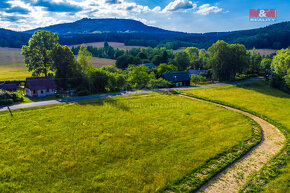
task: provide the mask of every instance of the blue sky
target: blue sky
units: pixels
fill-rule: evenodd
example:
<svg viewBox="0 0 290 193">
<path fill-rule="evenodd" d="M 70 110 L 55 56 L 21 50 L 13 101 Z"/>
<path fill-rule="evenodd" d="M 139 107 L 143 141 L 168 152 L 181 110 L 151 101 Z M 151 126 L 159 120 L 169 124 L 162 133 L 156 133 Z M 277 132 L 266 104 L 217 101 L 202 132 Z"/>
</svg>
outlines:
<svg viewBox="0 0 290 193">
<path fill-rule="evenodd" d="M 290 16 L 289 12 L 290 4 L 289 0 L 218 0 L 201 0 L 197 1 L 183 0 L 0 0 L 0 28 L 10 29 L 19 31 L 61 23 L 68 22 L 72 22 L 84 18 L 128 18 L 138 20 L 146 24 L 170 30 L 189 32 L 196 32 L 200 33 L 218 31 L 229 31 L 245 29 L 250 29 L 265 26 L 274 22 L 249 22 L 249 9 L 277 9 L 277 22 L 290 21 Z"/>
</svg>

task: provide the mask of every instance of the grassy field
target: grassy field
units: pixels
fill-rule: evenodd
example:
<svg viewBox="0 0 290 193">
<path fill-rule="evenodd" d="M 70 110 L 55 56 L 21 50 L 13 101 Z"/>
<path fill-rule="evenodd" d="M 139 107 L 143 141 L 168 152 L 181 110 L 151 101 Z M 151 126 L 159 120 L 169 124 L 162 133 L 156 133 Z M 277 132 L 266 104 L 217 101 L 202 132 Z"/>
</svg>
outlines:
<svg viewBox="0 0 290 193">
<path fill-rule="evenodd" d="M 0 46 L 0 81 L 3 80 L 25 80 L 26 77 L 30 77 L 32 73 L 27 71 L 27 68 L 25 67 L 24 60 L 24 56 L 21 55 L 21 49 L 13 48 L 1 48 Z M 103 58 L 98 58 L 92 57 L 92 62 L 93 66 L 98 67 L 109 65 L 115 65 L 116 60 L 107 59 Z"/>
<path fill-rule="evenodd" d="M 24 62 L 24 58 L 21 54 L 21 50 L 16 48 L 0 48 L 0 81 L 3 80 L 23 80 L 27 77 L 31 76 L 31 73 L 27 71 L 27 69 L 25 66 Z"/>
<path fill-rule="evenodd" d="M 258 113 L 264 115 L 288 128 L 288 133 L 290 126 L 290 95 L 276 89 L 270 88 L 266 82 L 262 80 L 256 82 L 241 84 L 243 85 L 234 86 L 234 85 L 212 88 L 194 89 L 182 91 L 183 92 L 221 101 L 236 105 Z M 267 187 L 266 192 L 277 192 L 281 193 L 285 192 L 290 182 L 289 180 L 290 166 L 289 163 L 282 171 L 282 175 L 275 180 L 270 183 Z"/>
<path fill-rule="evenodd" d="M 152 192 L 176 181 L 202 165 L 218 154 L 251 137 L 251 122 L 241 115 L 209 104 L 182 98 L 177 96 L 154 93 L 133 96 L 119 97 L 81 103 L 73 103 L 39 108 L 14 111 L 13 118 L 6 112 L 0 113 L 0 192 L 38 192 L 42 191 L 47 192 Z"/>
</svg>

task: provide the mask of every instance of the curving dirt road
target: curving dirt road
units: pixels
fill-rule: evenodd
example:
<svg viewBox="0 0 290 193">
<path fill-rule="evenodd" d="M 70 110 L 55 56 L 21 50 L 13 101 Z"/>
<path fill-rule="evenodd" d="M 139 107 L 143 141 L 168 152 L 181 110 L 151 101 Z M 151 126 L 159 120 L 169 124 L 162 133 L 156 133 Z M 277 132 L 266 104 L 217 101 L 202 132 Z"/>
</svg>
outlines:
<svg viewBox="0 0 290 193">
<path fill-rule="evenodd" d="M 238 192 L 242 187 L 249 179 L 250 175 L 262 168 L 266 162 L 270 160 L 273 156 L 281 150 L 286 140 L 284 135 L 275 127 L 269 123 L 262 119 L 256 116 L 246 112 L 237 109 L 207 101 L 195 98 L 180 94 L 179 96 L 203 102 L 211 103 L 216 105 L 227 109 L 233 111 L 243 114 L 251 118 L 261 126 L 263 133 L 263 139 L 260 144 L 232 165 L 200 188 L 197 192 L 220 193 L 229 193 Z"/>
</svg>

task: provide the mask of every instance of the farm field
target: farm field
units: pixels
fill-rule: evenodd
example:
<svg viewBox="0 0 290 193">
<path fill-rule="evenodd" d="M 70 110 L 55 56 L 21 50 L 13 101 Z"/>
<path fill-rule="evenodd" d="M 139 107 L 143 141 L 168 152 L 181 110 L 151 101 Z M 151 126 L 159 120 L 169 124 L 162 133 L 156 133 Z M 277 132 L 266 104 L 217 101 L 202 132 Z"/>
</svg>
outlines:
<svg viewBox="0 0 290 193">
<path fill-rule="evenodd" d="M 26 66 L 25 68 L 24 60 L 24 56 L 21 55 L 21 49 L 15 48 L 1 48 L 0 46 L 0 81 L 7 80 L 25 80 L 26 77 L 30 77 L 32 72 L 28 72 Z M 92 57 L 92 62 L 93 66 L 98 67 L 109 65 L 115 65 L 115 60 L 108 59 L 102 58 L 98 58 Z"/>
<path fill-rule="evenodd" d="M 219 87 L 198 89 L 184 90 L 182 92 L 195 95 L 217 100 L 225 102 L 242 107 L 266 116 L 275 121 L 287 127 L 289 133 L 290 123 L 290 95 L 287 94 L 279 90 L 271 88 L 268 85 L 263 79 L 259 81 L 252 82 L 239 85 L 234 85 Z M 281 175 L 268 185 L 265 192 L 277 192 L 282 193 L 286 191 L 289 184 L 289 177 L 290 165 L 288 164 L 282 171 L 282 175 Z"/>
<path fill-rule="evenodd" d="M 267 56 L 275 53 L 277 50 L 273 49 L 256 49 L 257 52 L 262 56 Z M 250 51 L 252 51 L 251 49 Z"/>
<path fill-rule="evenodd" d="M 116 42 L 108 42 L 109 46 L 111 46 L 115 48 L 123 49 L 124 50 L 128 50 L 132 48 L 146 48 L 143 46 L 125 46 L 125 44 L 124 43 Z M 104 47 L 104 43 L 106 42 L 93 42 L 91 43 L 83 43 L 87 46 L 100 47 L 98 48 L 103 47 Z M 83 44 L 78 44 L 74 45 L 69 45 L 70 48 L 75 47 L 81 46 Z"/>
<path fill-rule="evenodd" d="M 116 60 L 104 58 L 100 58 L 92 57 L 91 61 L 94 67 L 99 67 L 111 65 L 111 66 L 115 65 L 116 61 Z"/>
<path fill-rule="evenodd" d="M 13 48 L 1 48 L 0 46 L 0 81 L 3 80 L 23 80 L 27 77 L 31 76 L 31 73 L 27 71 L 27 69 L 25 66 L 24 62 L 24 58 L 21 54 L 21 49 Z"/>
<path fill-rule="evenodd" d="M 12 118 L 8 112 L 0 112 L 0 179 L 0 191 L 4 190 L 30 192 L 40 191 L 59 192 L 153 192 L 181 178 L 202 165 L 218 154 L 245 140 L 250 138 L 252 133 L 251 122 L 240 114 L 229 111 L 211 104 L 186 99 L 176 96 L 157 93 L 111 98 L 100 100 L 90 101 L 14 111 Z"/>
</svg>

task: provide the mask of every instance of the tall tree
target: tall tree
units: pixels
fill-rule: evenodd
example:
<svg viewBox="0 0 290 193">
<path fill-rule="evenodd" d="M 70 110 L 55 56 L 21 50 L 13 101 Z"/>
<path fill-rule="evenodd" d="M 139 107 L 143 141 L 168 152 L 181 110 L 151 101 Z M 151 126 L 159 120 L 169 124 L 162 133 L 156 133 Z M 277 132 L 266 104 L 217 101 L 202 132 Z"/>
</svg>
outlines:
<svg viewBox="0 0 290 193">
<path fill-rule="evenodd" d="M 32 71 L 34 76 L 39 76 L 43 74 L 47 76 L 50 69 L 51 69 L 53 62 L 51 54 L 53 50 L 58 44 L 58 40 L 59 38 L 57 34 L 55 33 L 44 31 L 38 31 L 33 34 L 29 41 L 29 45 L 27 47 L 26 45 L 22 47 L 22 53 L 25 57 L 25 63 L 28 68 L 29 71 Z"/>
<path fill-rule="evenodd" d="M 198 48 L 194 47 L 189 47 L 185 49 L 185 51 L 188 55 L 190 62 L 191 66 L 196 67 L 194 68 L 198 67 L 194 65 L 198 59 L 199 57 L 199 52 Z"/>
<path fill-rule="evenodd" d="M 78 68 L 78 65 L 75 59 L 75 57 L 71 50 L 66 46 L 57 45 L 53 51 L 53 55 L 52 53 L 54 63 L 53 66 L 56 72 L 55 73 L 56 82 L 59 88 L 67 89 L 68 88 L 72 88 L 74 85 L 74 80 L 78 77 L 80 72 L 79 73 L 80 68 Z"/>
<path fill-rule="evenodd" d="M 230 45 L 223 41 L 218 41 L 212 45 L 208 50 L 210 58 L 209 59 L 208 64 L 211 70 L 213 78 L 222 81 L 227 81 L 232 80 L 234 79 L 236 74 L 243 71 L 246 67 L 248 64 L 246 49 L 243 45 L 238 44 L 234 44 Z"/>
<path fill-rule="evenodd" d="M 248 53 L 250 57 L 249 62 L 248 74 L 260 74 L 261 67 L 260 64 L 262 59 L 261 55 L 257 52 L 255 48 L 253 48 L 253 50 Z"/>
<path fill-rule="evenodd" d="M 177 52 L 174 59 L 175 59 L 176 63 L 177 66 L 179 70 L 183 70 L 182 71 L 187 69 L 190 65 L 190 60 L 188 55 L 186 51 L 181 51 Z"/>
<path fill-rule="evenodd" d="M 271 67 L 274 73 L 278 75 L 278 76 L 285 82 L 280 84 L 286 84 L 286 87 L 288 87 L 288 92 L 290 89 L 290 48 L 286 48 L 288 49 L 282 49 L 278 51 L 277 52 L 276 57 L 275 55 L 272 61 Z"/>
<path fill-rule="evenodd" d="M 91 61 L 92 55 L 87 49 L 84 44 L 80 47 L 77 57 L 77 61 L 81 68 L 81 72 L 84 74 L 86 74 L 92 69 L 92 65 Z"/>
</svg>

